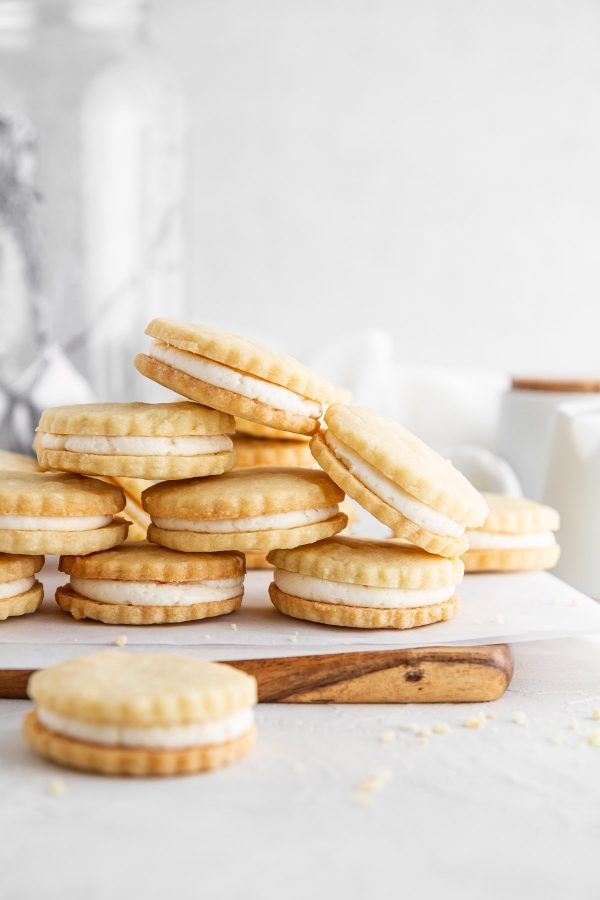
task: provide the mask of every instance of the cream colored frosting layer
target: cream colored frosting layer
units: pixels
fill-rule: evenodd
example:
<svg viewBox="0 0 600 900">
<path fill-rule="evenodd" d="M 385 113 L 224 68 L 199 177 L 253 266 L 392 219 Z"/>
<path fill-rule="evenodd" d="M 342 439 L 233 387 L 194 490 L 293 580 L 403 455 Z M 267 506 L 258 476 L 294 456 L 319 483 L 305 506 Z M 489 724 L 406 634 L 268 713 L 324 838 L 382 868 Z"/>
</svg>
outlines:
<svg viewBox="0 0 600 900">
<path fill-rule="evenodd" d="M 556 542 L 554 532 L 539 532 L 524 534 L 515 534 L 488 532 L 481 530 L 468 530 L 467 535 L 470 549 L 532 549 L 553 546 Z"/>
<path fill-rule="evenodd" d="M 275 584 L 285 593 L 308 600 L 343 605 L 376 608 L 412 608 L 446 601 L 454 595 L 456 588 L 455 584 L 435 589 L 411 590 L 372 587 L 355 584 L 332 581 L 280 569 L 276 569 L 274 575 Z"/>
<path fill-rule="evenodd" d="M 162 437 L 132 436 L 61 435 L 41 432 L 41 445 L 44 449 L 69 451 L 73 452 L 104 455 L 159 456 L 193 456 L 211 454 L 233 450 L 233 442 L 228 435 Z"/>
<path fill-rule="evenodd" d="M 171 346 L 163 342 L 153 341 L 148 351 L 148 355 L 208 384 L 231 391 L 250 399 L 254 399 L 280 410 L 317 419 L 323 414 L 321 405 L 286 388 L 241 372 L 222 364 Z"/>
<path fill-rule="evenodd" d="M 363 459 L 351 448 L 327 430 L 325 434 L 326 443 L 341 463 L 369 489 L 381 499 L 420 527 L 436 534 L 453 537 L 461 537 L 465 532 L 464 526 L 452 519 L 432 509 L 406 492 Z"/>
<path fill-rule="evenodd" d="M 157 527 L 168 530 L 189 531 L 204 533 L 231 533 L 260 531 L 293 528 L 328 520 L 338 514 L 340 508 L 336 505 L 320 509 L 307 509 L 267 515 L 229 519 L 194 520 L 170 518 L 154 518 L 153 522 Z"/>
<path fill-rule="evenodd" d="M 0 529 L 35 531 L 80 531 L 91 530 L 103 527 L 111 523 L 113 518 L 109 515 L 105 516 L 34 516 L 0 515 Z"/>
<path fill-rule="evenodd" d="M 0 601 L 24 593 L 32 588 L 35 583 L 35 578 L 32 576 L 16 580 L 0 583 Z"/>
<path fill-rule="evenodd" d="M 167 583 L 84 578 L 71 576 L 71 586 L 80 595 L 99 602 L 120 605 L 159 606 L 186 606 L 201 602 L 213 602 L 230 599 L 239 596 L 243 591 L 243 577 L 227 579 L 215 579 L 193 582 Z"/>
<path fill-rule="evenodd" d="M 226 718 L 194 724 L 165 727 L 149 727 L 145 728 L 94 724 L 62 716 L 40 706 L 36 711 L 40 722 L 51 731 L 78 740 L 106 745 L 162 749 L 173 749 L 197 746 L 205 746 L 227 742 L 241 736 L 249 731 L 253 724 L 254 716 L 252 708 L 244 709 Z"/>
</svg>

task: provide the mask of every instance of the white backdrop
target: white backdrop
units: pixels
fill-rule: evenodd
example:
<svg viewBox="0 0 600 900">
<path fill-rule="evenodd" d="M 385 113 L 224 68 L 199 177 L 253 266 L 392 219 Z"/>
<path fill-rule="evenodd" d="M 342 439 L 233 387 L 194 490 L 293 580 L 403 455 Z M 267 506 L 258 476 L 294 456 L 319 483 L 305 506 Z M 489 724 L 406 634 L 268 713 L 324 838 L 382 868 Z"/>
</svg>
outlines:
<svg viewBox="0 0 600 900">
<path fill-rule="evenodd" d="M 263 334 L 307 357 L 332 334 L 370 325 L 392 333 L 400 360 L 477 365 L 519 370 L 592 369 L 596 364 L 599 325 L 600 153 L 600 5 L 592 0 L 322 0 L 157 0 L 153 28 L 154 39 L 174 62 L 189 93 L 195 136 L 193 192 L 194 207 L 193 316 L 198 320 Z"/>
</svg>

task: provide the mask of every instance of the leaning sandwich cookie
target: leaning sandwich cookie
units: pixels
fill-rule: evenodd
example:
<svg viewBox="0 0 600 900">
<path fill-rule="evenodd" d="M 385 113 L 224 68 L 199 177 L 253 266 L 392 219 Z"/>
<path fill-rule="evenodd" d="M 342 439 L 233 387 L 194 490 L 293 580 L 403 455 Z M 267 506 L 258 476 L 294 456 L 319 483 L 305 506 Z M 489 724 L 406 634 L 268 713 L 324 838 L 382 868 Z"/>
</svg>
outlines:
<svg viewBox="0 0 600 900">
<path fill-rule="evenodd" d="M 14 472 L 2 471 L 0 475 L 0 552 L 19 553 L 31 555 L 52 554 L 86 554 L 116 546 L 126 540 L 129 522 L 115 516 L 125 507 L 125 495 L 119 487 L 96 479 L 74 474 Z"/>
<path fill-rule="evenodd" d="M 337 534 L 347 525 L 347 518 L 337 507 L 345 495 L 321 470 L 267 467 L 236 470 L 219 476 L 180 482 L 163 482 L 143 492 L 143 507 L 153 519 L 148 531 L 148 541 L 177 550 L 202 552 L 234 549 L 244 551 L 263 552 L 279 547 L 293 547 Z"/>
<path fill-rule="evenodd" d="M 311 453 L 307 442 L 260 438 L 237 434 L 233 438 L 235 457 L 234 468 L 247 468 L 261 466 L 294 466 L 314 468 L 318 465 Z"/>
<path fill-rule="evenodd" d="M 255 678 L 230 666 L 164 654 L 128 654 L 117 651 L 107 651 L 73 659 L 34 673 L 29 680 L 28 693 L 36 708 L 28 713 L 23 724 L 24 739 L 36 752 L 58 764 L 77 769 L 111 775 L 148 776 L 186 774 L 214 769 L 238 760 L 248 752 L 255 740 L 254 707 L 257 698 Z"/>
<path fill-rule="evenodd" d="M 163 403 L 154 404 L 133 402 L 88 404 L 59 407 L 45 410 L 41 417 L 34 444 L 40 466 L 45 469 L 77 472 L 88 475 L 127 477 L 151 480 L 173 479 L 218 474 L 232 467 L 234 459 L 231 435 L 235 429 L 233 417 L 191 402 Z"/>
<path fill-rule="evenodd" d="M 487 513 L 487 505 L 481 495 L 459 471 L 414 435 L 392 420 L 363 407 L 333 404 L 324 416 L 328 429 L 314 436 L 311 442 L 311 450 L 319 464 L 346 493 L 393 531 L 395 536 L 405 538 L 431 553 L 449 557 L 460 556 L 467 548 L 466 529 L 482 525 Z"/>
<path fill-rule="evenodd" d="M 145 331 L 153 340 L 147 352 L 135 357 L 135 366 L 142 374 L 182 395 L 212 408 L 272 427 L 296 433 L 309 435 L 317 432 L 324 405 L 336 399 L 337 391 L 333 386 L 287 355 L 272 350 L 248 339 L 203 325 L 182 323 L 167 319 L 153 319 Z"/>
<path fill-rule="evenodd" d="M 466 572 L 495 571 L 520 571 L 550 569 L 558 562 L 560 551 L 555 534 L 561 524 L 558 512 L 552 508 L 524 498 L 492 494 L 483 494 L 490 510 L 482 527 L 467 532 L 469 548 L 462 558 Z"/>
<path fill-rule="evenodd" d="M 77 619 L 88 618 L 108 624 L 141 625 L 183 622 L 223 615 L 237 610 L 242 602 L 245 567 L 243 554 L 234 551 L 217 553 L 183 553 L 144 543 L 129 543 L 114 549 L 83 556 L 62 556 L 58 568 L 70 576 L 70 582 L 56 590 L 56 600 L 61 609 Z"/>
<path fill-rule="evenodd" d="M 310 435 L 304 435 L 273 428 L 269 426 L 243 419 L 236 416 L 235 419 L 236 432 L 241 435 L 270 440 L 280 440 L 308 442 L 310 439 Z"/>
<path fill-rule="evenodd" d="M 43 600 L 44 595 L 42 584 L 36 580 L 35 575 L 42 567 L 44 563 L 44 556 L 19 555 L 0 553 L 0 622 L 8 618 L 36 612 Z"/>
<path fill-rule="evenodd" d="M 269 553 L 268 561 L 275 566 L 274 579 L 269 589 L 272 604 L 281 612 L 292 617 L 325 624 L 350 627 L 406 629 L 451 619 L 459 608 L 455 589 L 462 579 L 463 567 L 461 560 L 444 558 L 430 554 L 417 547 L 403 542 L 371 540 L 340 536 L 290 550 L 274 550 Z"/>
</svg>

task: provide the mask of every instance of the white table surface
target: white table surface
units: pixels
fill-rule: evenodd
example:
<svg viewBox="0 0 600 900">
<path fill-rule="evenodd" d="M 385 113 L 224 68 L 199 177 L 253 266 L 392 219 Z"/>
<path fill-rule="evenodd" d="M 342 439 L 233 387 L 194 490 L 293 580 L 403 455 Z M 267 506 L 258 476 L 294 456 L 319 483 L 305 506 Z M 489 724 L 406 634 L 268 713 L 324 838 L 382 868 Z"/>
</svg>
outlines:
<svg viewBox="0 0 600 900">
<path fill-rule="evenodd" d="M 590 713 L 600 702 L 600 639 L 583 638 L 516 645 L 516 676 L 506 696 L 488 707 L 498 715 L 480 730 L 469 730 L 461 723 L 486 706 L 259 706 L 259 740 L 254 752 L 241 763 L 213 774 L 162 780 L 108 779 L 61 770 L 35 757 L 22 743 L 19 727 L 28 702 L 0 701 L 0 892 L 1 900 L 159 898 L 222 898 L 226 900 L 394 897 L 528 898 L 592 898 L 600 895 L 600 871 L 597 862 L 600 839 L 600 750 L 586 741 L 597 726 Z M 356 786 L 381 769 L 391 777 L 365 808 L 352 799 Z M 399 726 L 410 723 L 448 722 L 452 733 L 432 736 L 426 744 Z M 527 728 L 511 721 L 518 711 L 528 714 Z M 396 741 L 383 744 L 379 735 L 397 729 Z M 65 793 L 52 796 L 55 780 Z"/>
</svg>

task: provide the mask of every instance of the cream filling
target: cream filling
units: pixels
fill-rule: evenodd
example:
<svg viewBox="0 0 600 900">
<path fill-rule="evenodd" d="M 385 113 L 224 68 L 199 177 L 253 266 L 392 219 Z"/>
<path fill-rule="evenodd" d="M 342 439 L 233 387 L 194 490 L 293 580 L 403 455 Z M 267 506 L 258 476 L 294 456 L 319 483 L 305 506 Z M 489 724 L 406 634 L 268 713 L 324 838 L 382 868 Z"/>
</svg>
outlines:
<svg viewBox="0 0 600 900">
<path fill-rule="evenodd" d="M 206 533 L 227 533 L 250 532 L 293 528 L 325 521 L 340 513 L 337 504 L 321 509 L 308 509 L 265 515 L 232 519 L 225 519 L 195 520 L 171 518 L 153 518 L 153 523 L 158 527 L 166 530 L 187 531 Z"/>
<path fill-rule="evenodd" d="M 113 519 L 112 515 L 98 516 L 34 516 L 0 515 L 0 529 L 35 531 L 83 531 L 101 528 L 111 523 Z"/>
<path fill-rule="evenodd" d="M 332 581 L 280 569 L 276 569 L 274 575 L 275 584 L 284 592 L 303 599 L 340 605 L 377 608 L 408 608 L 425 606 L 446 601 L 455 594 L 456 584 L 433 589 L 408 590 L 396 588 L 382 588 Z"/>
<path fill-rule="evenodd" d="M 49 730 L 77 740 L 106 745 L 129 747 L 140 747 L 158 749 L 173 749 L 197 746 L 205 746 L 227 742 L 243 735 L 251 729 L 254 718 L 253 710 L 249 707 L 224 718 L 200 723 L 165 727 L 134 727 L 115 725 L 95 724 L 65 717 L 39 706 L 37 712 L 38 719 Z"/>
<path fill-rule="evenodd" d="M 545 548 L 556 544 L 554 532 L 537 532 L 525 534 L 515 534 L 488 532 L 481 530 L 466 531 L 470 549 L 524 549 Z"/>
<path fill-rule="evenodd" d="M 465 533 L 465 527 L 454 520 L 432 509 L 404 491 L 396 484 L 369 464 L 352 449 L 327 430 L 325 434 L 326 443 L 340 462 L 368 488 L 382 500 L 420 527 L 436 534 L 459 538 Z"/>
<path fill-rule="evenodd" d="M 41 445 L 44 449 L 69 451 L 73 452 L 103 455 L 149 456 L 180 456 L 187 457 L 211 454 L 233 450 L 232 439 L 227 435 L 160 437 L 138 436 L 105 436 L 83 435 L 66 435 L 41 432 Z"/>
<path fill-rule="evenodd" d="M 238 597 L 243 591 L 243 577 L 226 579 L 214 579 L 192 582 L 170 583 L 161 583 L 149 581 L 133 581 L 71 577 L 71 586 L 78 594 L 95 601 L 118 605 L 163 606 L 187 606 L 202 602 L 214 602 Z"/>
<path fill-rule="evenodd" d="M 300 395 L 289 389 L 238 371 L 225 365 L 195 354 L 171 346 L 159 341 L 153 341 L 148 351 L 148 355 L 210 385 L 225 389 L 250 399 L 257 400 L 276 409 L 311 418 L 319 419 L 322 413 L 321 405 Z"/>
<path fill-rule="evenodd" d="M 26 592 L 32 588 L 35 583 L 35 578 L 32 576 L 7 582 L 0 583 L 0 600 L 2 600 L 13 597 Z"/>
</svg>

